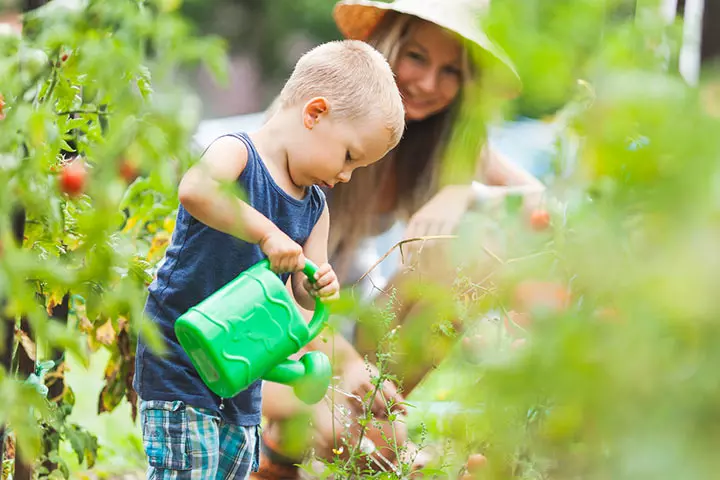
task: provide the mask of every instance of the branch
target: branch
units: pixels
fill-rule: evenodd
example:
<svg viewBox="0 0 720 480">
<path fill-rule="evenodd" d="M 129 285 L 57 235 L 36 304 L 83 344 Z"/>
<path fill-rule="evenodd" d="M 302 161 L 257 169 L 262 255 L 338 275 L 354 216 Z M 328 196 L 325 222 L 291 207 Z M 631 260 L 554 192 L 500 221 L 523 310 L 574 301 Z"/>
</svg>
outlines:
<svg viewBox="0 0 720 480">
<path fill-rule="evenodd" d="M 371 266 L 369 270 L 364 273 L 355 283 L 356 286 L 358 284 L 366 277 L 381 263 L 397 248 L 401 248 L 404 244 L 420 241 L 434 240 L 449 239 L 454 239 L 458 237 L 455 235 L 438 235 L 434 236 L 417 237 L 411 238 L 400 241 L 395 244 L 378 260 Z"/>
<path fill-rule="evenodd" d="M 86 114 L 92 114 L 101 116 L 105 116 L 110 115 L 110 112 L 97 110 L 98 109 L 92 110 L 85 110 L 79 109 L 81 110 L 72 110 L 66 111 L 56 112 L 56 115 L 60 116 L 61 115 Z"/>
<path fill-rule="evenodd" d="M 51 74 L 51 81 L 49 86 L 43 97 L 39 99 L 39 103 L 44 103 L 51 96 L 54 89 L 57 83 L 57 70 L 53 67 Z"/>
<path fill-rule="evenodd" d="M 489 255 L 491 257 L 501 265 L 505 265 L 503 264 L 507 263 L 503 261 L 498 255 L 494 253 L 484 245 L 481 245 L 481 247 L 485 253 Z"/>
<path fill-rule="evenodd" d="M 546 250 L 523 256 L 509 259 L 506 263 L 513 263 L 521 261 L 529 260 L 545 255 L 555 253 L 551 250 Z"/>
</svg>

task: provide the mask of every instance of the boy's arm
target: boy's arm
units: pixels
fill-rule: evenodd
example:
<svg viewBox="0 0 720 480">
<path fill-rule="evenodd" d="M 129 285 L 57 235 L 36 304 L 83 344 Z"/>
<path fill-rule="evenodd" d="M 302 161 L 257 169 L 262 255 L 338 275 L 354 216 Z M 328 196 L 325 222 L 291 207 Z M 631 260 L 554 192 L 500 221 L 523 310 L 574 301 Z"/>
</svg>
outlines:
<svg viewBox="0 0 720 480">
<path fill-rule="evenodd" d="M 329 212 L 326 204 L 320 217 L 310 234 L 303 248 L 304 256 L 312 261 L 316 265 L 320 266 L 328 262 L 328 257 L 327 250 L 329 231 Z M 315 298 L 312 297 L 303 286 L 303 282 L 306 276 L 301 272 L 297 272 L 292 275 L 292 289 L 294 297 L 300 306 L 307 310 L 314 310 L 315 306 Z"/>
<path fill-rule="evenodd" d="M 212 228 L 234 236 L 250 243 L 262 243 L 264 239 L 279 232 L 278 228 L 266 217 L 236 196 L 223 191 L 223 184 L 235 182 L 246 167 L 248 156 L 247 147 L 240 141 L 231 137 L 221 137 L 212 143 L 199 162 L 188 170 L 180 182 L 178 193 L 180 202 L 193 217 Z"/>
</svg>

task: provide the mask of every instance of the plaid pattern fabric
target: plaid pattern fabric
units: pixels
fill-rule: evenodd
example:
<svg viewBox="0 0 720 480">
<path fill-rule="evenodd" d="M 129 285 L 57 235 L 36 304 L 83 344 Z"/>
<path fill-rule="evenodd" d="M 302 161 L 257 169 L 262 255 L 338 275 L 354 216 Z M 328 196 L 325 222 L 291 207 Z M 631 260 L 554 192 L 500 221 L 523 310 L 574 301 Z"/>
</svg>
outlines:
<svg viewBox="0 0 720 480">
<path fill-rule="evenodd" d="M 259 426 L 246 427 L 227 424 L 214 413 L 206 409 L 191 407 L 180 401 L 169 402 L 161 401 L 142 401 L 140 407 L 143 436 L 143 443 L 149 464 L 147 475 L 147 480 L 223 480 L 248 479 L 251 471 L 257 471 L 259 456 Z"/>
</svg>

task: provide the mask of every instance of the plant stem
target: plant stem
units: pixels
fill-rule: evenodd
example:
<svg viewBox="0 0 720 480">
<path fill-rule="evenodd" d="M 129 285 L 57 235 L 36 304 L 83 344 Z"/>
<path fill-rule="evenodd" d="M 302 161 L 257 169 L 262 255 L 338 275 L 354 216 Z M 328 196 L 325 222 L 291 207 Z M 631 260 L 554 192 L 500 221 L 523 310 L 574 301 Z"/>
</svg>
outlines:
<svg viewBox="0 0 720 480">
<path fill-rule="evenodd" d="M 76 110 L 72 110 L 66 111 L 56 112 L 56 115 L 60 116 L 64 115 L 83 114 L 91 114 L 101 116 L 105 116 L 110 115 L 110 112 L 105 111 L 101 111 L 97 109 L 95 110 L 85 110 L 80 109 Z"/>
<path fill-rule="evenodd" d="M 45 102 L 51 95 L 57 83 L 57 69 L 53 68 L 52 71 L 51 78 L 51 82 L 45 94 L 39 101 L 41 104 Z"/>
<path fill-rule="evenodd" d="M 372 408 L 371 410 L 372 403 L 377 395 L 381 385 L 385 380 L 380 372 L 377 378 L 378 378 L 378 382 L 376 384 L 372 394 L 368 400 L 368 404 L 364 405 L 365 411 L 365 420 L 369 421 L 372 416 Z M 348 468 L 350 464 L 353 460 L 357 454 L 358 449 L 359 449 L 364 438 L 367 427 L 367 422 L 361 426 L 360 434 L 356 443 L 345 465 L 345 468 Z"/>
<path fill-rule="evenodd" d="M 405 244 L 420 241 L 435 240 L 439 240 L 454 239 L 458 237 L 455 235 L 435 235 L 437 236 L 416 237 L 407 239 L 400 241 L 395 244 L 378 260 L 371 266 L 369 270 L 364 273 L 355 283 L 357 285 L 368 275 L 382 262 L 397 248 L 400 248 L 402 253 L 401 247 Z"/>
</svg>

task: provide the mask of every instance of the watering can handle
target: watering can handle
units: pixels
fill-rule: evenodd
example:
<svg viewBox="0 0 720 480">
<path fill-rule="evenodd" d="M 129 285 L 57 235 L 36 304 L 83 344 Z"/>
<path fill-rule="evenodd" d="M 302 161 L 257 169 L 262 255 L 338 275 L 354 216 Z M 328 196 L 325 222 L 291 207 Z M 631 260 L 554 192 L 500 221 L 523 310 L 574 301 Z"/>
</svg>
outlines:
<svg viewBox="0 0 720 480">
<path fill-rule="evenodd" d="M 309 332 L 309 340 L 314 339 L 324 328 L 329 315 L 329 311 L 327 305 L 322 302 L 320 298 L 317 298 L 316 301 L 314 313 L 312 318 L 308 326 Z M 307 259 L 303 271 L 311 283 L 315 283 L 314 275 L 318 272 L 318 267 L 313 262 Z"/>
</svg>

